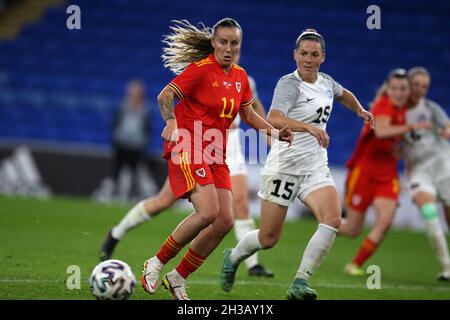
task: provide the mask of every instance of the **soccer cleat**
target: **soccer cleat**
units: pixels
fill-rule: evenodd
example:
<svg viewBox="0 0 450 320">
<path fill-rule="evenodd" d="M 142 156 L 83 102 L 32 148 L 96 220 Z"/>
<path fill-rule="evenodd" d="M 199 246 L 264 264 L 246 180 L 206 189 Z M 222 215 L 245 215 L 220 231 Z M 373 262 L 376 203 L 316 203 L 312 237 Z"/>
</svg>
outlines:
<svg viewBox="0 0 450 320">
<path fill-rule="evenodd" d="M 364 269 L 357 265 L 353 263 L 349 263 L 345 266 L 344 271 L 344 272 L 350 275 L 355 276 L 364 276 L 365 274 L 365 273 Z"/>
<path fill-rule="evenodd" d="M 114 238 L 112 235 L 112 229 L 110 229 L 107 234 L 103 242 L 99 253 L 99 257 L 101 261 L 103 261 L 111 259 L 112 254 L 119 240 Z"/>
<path fill-rule="evenodd" d="M 248 274 L 249 276 L 262 277 L 267 277 L 269 278 L 274 277 L 274 273 L 269 270 L 268 270 L 263 266 L 259 264 L 257 264 L 248 270 Z"/>
<path fill-rule="evenodd" d="M 187 295 L 185 281 L 181 281 L 180 279 L 176 279 L 177 277 L 170 273 L 169 273 L 164 276 L 164 277 L 162 281 L 162 284 L 164 288 L 170 291 L 175 300 L 190 300 Z"/>
<path fill-rule="evenodd" d="M 227 249 L 223 252 L 224 254 L 224 258 L 221 270 L 220 279 L 220 283 L 223 290 L 227 292 L 230 292 L 232 288 L 235 281 L 236 272 L 237 270 L 237 266 L 234 266 L 232 262 L 231 263 L 230 255 L 232 251 L 232 249 Z"/>
<path fill-rule="evenodd" d="M 287 298 L 290 300 L 315 300 L 317 297 L 317 291 L 311 288 L 306 280 L 298 278 L 296 278 L 289 289 L 287 293 Z"/>
<path fill-rule="evenodd" d="M 443 281 L 450 282 L 450 272 L 442 272 L 437 275 L 437 279 L 440 281 Z"/>
<path fill-rule="evenodd" d="M 141 279 L 144 290 L 150 294 L 152 294 L 156 291 L 157 285 L 159 278 L 160 273 L 162 269 L 163 265 L 156 256 L 146 261 L 143 267 L 143 274 Z"/>
</svg>

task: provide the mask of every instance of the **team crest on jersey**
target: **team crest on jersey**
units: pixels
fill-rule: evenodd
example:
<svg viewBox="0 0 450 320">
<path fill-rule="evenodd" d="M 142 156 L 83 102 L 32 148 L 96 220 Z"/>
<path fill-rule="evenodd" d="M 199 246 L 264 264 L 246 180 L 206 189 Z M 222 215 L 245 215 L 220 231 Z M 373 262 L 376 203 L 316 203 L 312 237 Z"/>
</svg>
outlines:
<svg viewBox="0 0 450 320">
<path fill-rule="evenodd" d="M 213 87 L 219 87 L 219 85 L 217 81 L 214 81 L 212 84 Z"/>
<path fill-rule="evenodd" d="M 331 89 L 328 89 L 326 92 L 329 99 L 332 99 L 333 98 L 333 94 Z"/>
<path fill-rule="evenodd" d="M 237 91 L 239 94 L 241 90 L 241 82 L 237 82 L 235 83 Z"/>
<path fill-rule="evenodd" d="M 360 204 L 362 200 L 362 197 L 359 195 L 355 194 L 354 196 L 353 194 L 352 200 L 352 204 L 356 206 Z"/>
<path fill-rule="evenodd" d="M 206 176 L 206 172 L 205 172 L 204 168 L 201 168 L 195 171 L 197 175 L 203 178 Z"/>
</svg>

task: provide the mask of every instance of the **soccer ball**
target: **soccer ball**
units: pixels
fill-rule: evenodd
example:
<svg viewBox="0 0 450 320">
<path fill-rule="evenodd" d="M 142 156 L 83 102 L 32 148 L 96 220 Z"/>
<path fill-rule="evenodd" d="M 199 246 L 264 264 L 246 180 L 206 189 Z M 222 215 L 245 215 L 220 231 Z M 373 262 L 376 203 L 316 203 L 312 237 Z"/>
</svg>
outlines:
<svg viewBox="0 0 450 320">
<path fill-rule="evenodd" d="M 136 283 L 136 279 L 129 265 L 122 261 L 113 259 L 110 259 L 102 262 L 95 267 L 90 277 L 89 281 L 92 294 L 99 300 L 124 300 L 129 298 L 132 294 Z"/>
</svg>

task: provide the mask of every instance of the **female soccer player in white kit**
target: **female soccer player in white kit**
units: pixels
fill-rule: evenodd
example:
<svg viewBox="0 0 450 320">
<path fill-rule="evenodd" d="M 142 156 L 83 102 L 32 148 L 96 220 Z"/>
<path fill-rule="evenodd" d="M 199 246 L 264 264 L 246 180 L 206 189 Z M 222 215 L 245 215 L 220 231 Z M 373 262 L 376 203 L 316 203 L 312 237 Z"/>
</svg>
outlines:
<svg viewBox="0 0 450 320">
<path fill-rule="evenodd" d="M 419 209 L 426 223 L 428 236 L 437 257 L 443 269 L 438 275 L 438 279 L 444 281 L 450 281 L 450 257 L 447 242 L 444 231 L 440 223 L 437 202 L 441 202 L 444 206 L 448 226 L 450 221 L 450 145 L 448 141 L 450 137 L 450 120 L 444 110 L 436 103 L 426 98 L 431 79 L 427 70 L 422 67 L 413 67 L 408 73 L 411 89 L 411 105 L 406 114 L 406 122 L 411 125 L 424 121 L 430 123 L 432 127 L 413 131 L 405 136 L 404 153 L 404 158 L 406 162 L 406 172 L 408 179 L 408 188 L 413 201 Z"/>
<path fill-rule="evenodd" d="M 325 45 L 323 37 L 314 29 L 307 29 L 297 39 L 294 53 L 297 69 L 293 72 L 282 77 L 276 86 L 268 120 L 274 127 L 279 128 L 287 125 L 294 133 L 293 145 L 274 141 L 262 173 L 259 195 L 262 199 L 260 229 L 247 233 L 234 249 L 226 249 L 221 272 L 220 280 L 223 291 L 230 291 L 234 283 L 236 271 L 241 261 L 259 250 L 273 247 L 279 241 L 288 207 L 294 199 L 298 198 L 311 209 L 319 222 L 318 228 L 305 249 L 303 257 L 293 282 L 287 293 L 287 297 L 294 300 L 315 299 L 317 295 L 316 291 L 309 287 L 308 280 L 321 263 L 329 251 L 335 239 L 341 220 L 341 203 L 328 164 L 326 149 L 329 143 L 329 138 L 325 130 L 332 108 L 334 98 L 357 114 L 362 119 L 373 122 L 373 115 L 365 110 L 351 92 L 345 89 L 328 75 L 318 72 L 325 57 Z"/>
</svg>

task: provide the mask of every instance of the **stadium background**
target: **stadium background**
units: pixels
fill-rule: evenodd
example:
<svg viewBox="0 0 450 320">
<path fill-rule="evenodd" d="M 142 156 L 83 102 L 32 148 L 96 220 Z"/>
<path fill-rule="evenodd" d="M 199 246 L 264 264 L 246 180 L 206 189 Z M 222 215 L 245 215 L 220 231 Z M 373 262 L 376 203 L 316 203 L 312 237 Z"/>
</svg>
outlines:
<svg viewBox="0 0 450 320">
<path fill-rule="evenodd" d="M 226 0 L 204 1 L 87 1 L 32 0 L 12 1 L 1 1 L 0 36 L 0 193 L 33 196 L 63 195 L 91 197 L 102 201 L 121 200 L 107 197 L 108 177 L 111 173 L 111 125 L 113 114 L 123 98 L 125 85 L 130 79 L 139 78 L 146 83 L 151 122 L 151 137 L 148 149 L 148 166 L 155 179 L 142 178 L 145 195 L 156 193 L 163 181 L 166 168 L 160 158 L 162 142 L 159 137 L 163 126 L 156 103 L 156 96 L 173 75 L 161 63 L 161 39 L 168 31 L 172 19 L 187 19 L 193 23 L 202 22 L 209 26 L 225 16 L 236 18 L 243 27 L 244 35 L 241 64 L 256 80 L 261 100 L 268 110 L 277 79 L 296 68 L 292 59 L 293 45 L 299 33 L 307 27 L 314 27 L 325 37 L 327 55 L 322 70 L 353 91 L 364 105 L 368 106 L 387 73 L 393 68 L 420 65 L 427 67 L 433 77 L 429 96 L 450 112 L 450 93 L 448 89 L 448 73 L 450 69 L 450 1 L 382 1 L 372 2 L 346 0 L 342 1 L 320 0 L 314 2 L 285 0 L 273 1 L 244 0 L 237 2 Z M 345 174 L 344 164 L 351 152 L 362 124 L 351 112 L 335 103 L 328 129 L 331 140 L 329 158 L 341 193 Z M 404 192 L 395 225 L 416 228 L 424 227 L 420 217 Z M 69 30 L 66 26 L 67 6 L 77 4 L 81 10 L 81 30 Z M 369 30 L 366 25 L 369 14 L 365 12 L 372 3 L 381 8 L 381 30 Z M 258 206 L 255 196 L 259 182 L 258 166 L 250 166 L 251 211 L 257 214 Z M 304 208 L 297 204 L 290 211 L 290 218 L 302 214 Z M 247 152 L 247 158 L 255 157 Z"/>
</svg>

